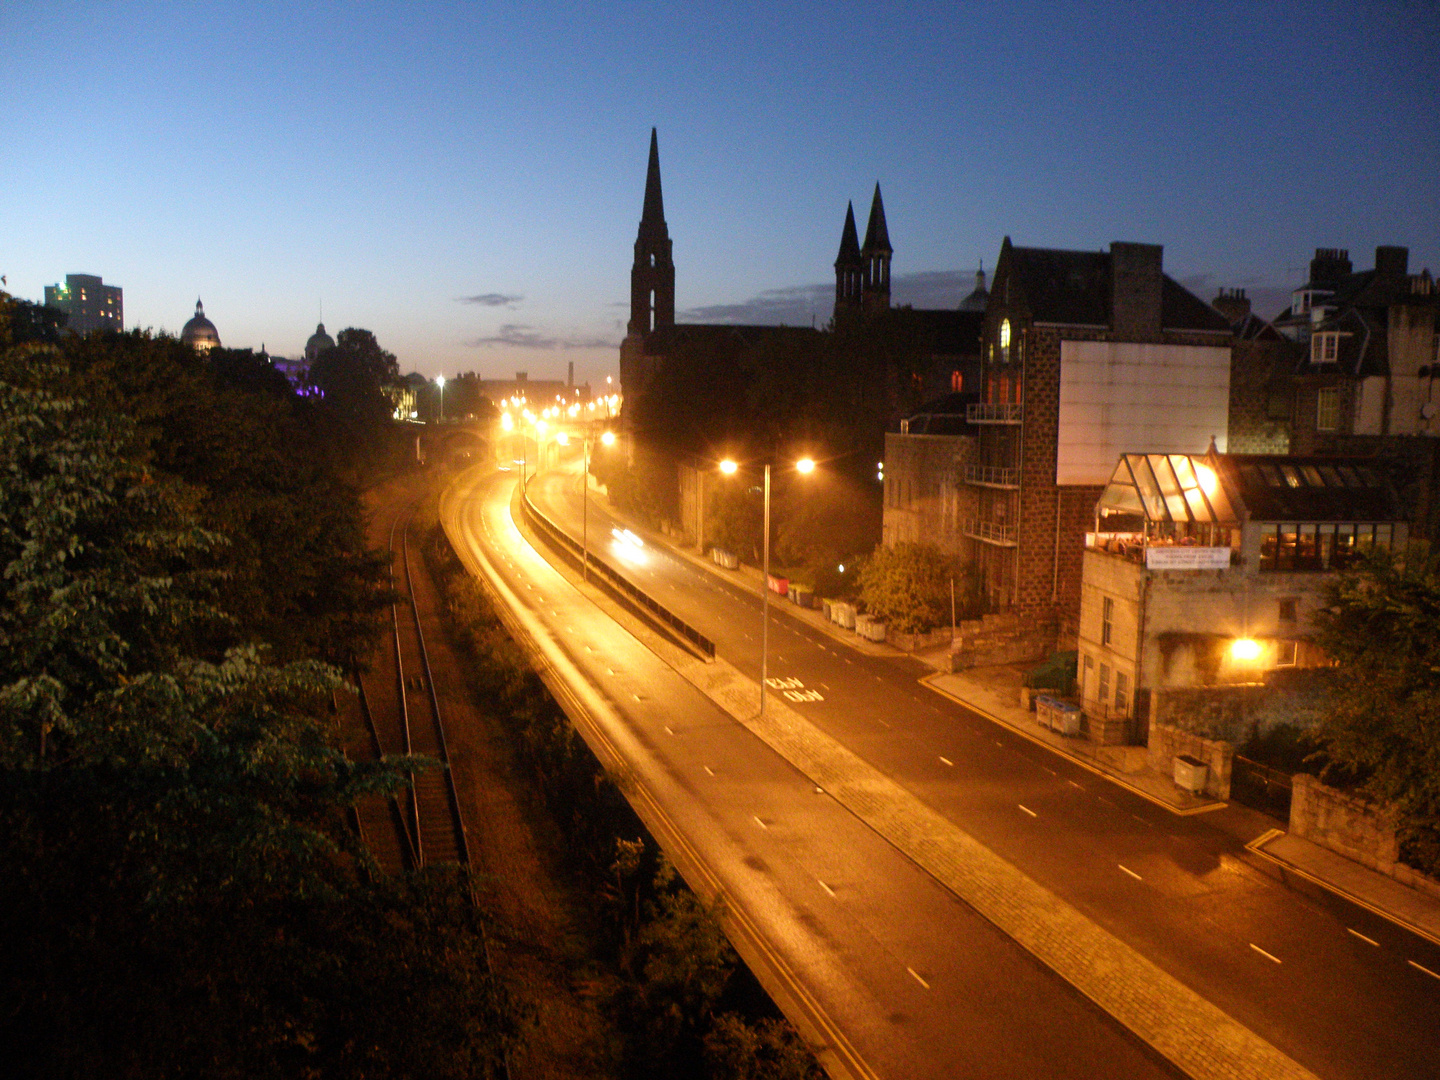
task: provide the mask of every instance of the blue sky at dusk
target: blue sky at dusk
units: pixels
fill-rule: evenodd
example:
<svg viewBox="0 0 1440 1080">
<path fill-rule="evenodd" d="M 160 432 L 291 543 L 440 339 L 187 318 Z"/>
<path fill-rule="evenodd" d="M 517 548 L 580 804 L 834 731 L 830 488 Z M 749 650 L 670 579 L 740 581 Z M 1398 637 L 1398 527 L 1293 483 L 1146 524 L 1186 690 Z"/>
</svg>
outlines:
<svg viewBox="0 0 1440 1080">
<path fill-rule="evenodd" d="M 95 273 L 124 288 L 126 324 L 178 332 L 200 295 L 225 344 L 297 356 L 323 310 L 327 328 L 368 327 L 409 371 L 560 377 L 571 360 L 582 380 L 616 371 L 651 125 L 657 126 L 681 320 L 825 323 L 831 311 L 834 261 L 847 200 L 854 200 L 862 227 L 875 181 L 885 190 L 897 302 L 953 307 L 970 288 L 978 261 L 992 267 L 1004 235 L 1023 245 L 1098 249 L 1117 239 L 1164 243 L 1166 270 L 1210 299 L 1218 286 L 1245 286 L 1272 315 L 1317 246 L 1348 248 L 1357 266 L 1370 267 L 1377 243 L 1409 245 L 1412 267 L 1440 271 L 1440 23 L 1434 3 L 1384 4 L 723 4 L 698 13 L 676 4 L 43 4 L 12 0 L 0 8 L 0 65 L 7 98 L 0 116 L 0 267 L 12 294 L 37 300 L 68 272 Z"/>
</svg>

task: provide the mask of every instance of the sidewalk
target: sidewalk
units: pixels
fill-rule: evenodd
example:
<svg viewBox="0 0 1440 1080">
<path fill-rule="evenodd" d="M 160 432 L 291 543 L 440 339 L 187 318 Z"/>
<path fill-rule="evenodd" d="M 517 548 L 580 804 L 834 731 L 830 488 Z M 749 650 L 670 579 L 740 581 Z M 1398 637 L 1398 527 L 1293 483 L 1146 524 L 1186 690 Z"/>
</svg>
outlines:
<svg viewBox="0 0 1440 1080">
<path fill-rule="evenodd" d="M 888 644 L 870 642 L 824 618 L 823 612 L 804 608 L 772 593 L 772 607 L 817 629 L 858 652 L 875 657 L 901 658 L 909 655 L 936 670 L 921 680 L 928 688 L 1111 781 L 1177 815 L 1187 816 L 1225 809 L 1227 802 L 1188 793 L 1174 784 L 1173 777 L 1148 766 L 1146 747 L 1100 746 L 1047 730 L 1036 721 L 1035 714 L 1019 705 L 1019 692 L 1026 665 L 996 665 L 948 673 L 948 648 L 942 647 L 910 654 Z M 1274 828 L 1250 842 L 1246 848 L 1260 857 L 1329 890 L 1402 927 L 1440 945 L 1440 900 L 1311 842 Z M 637 528 L 652 543 L 720 578 L 760 595 L 764 578 L 759 570 L 745 565 L 729 571 L 664 536 Z"/>
</svg>

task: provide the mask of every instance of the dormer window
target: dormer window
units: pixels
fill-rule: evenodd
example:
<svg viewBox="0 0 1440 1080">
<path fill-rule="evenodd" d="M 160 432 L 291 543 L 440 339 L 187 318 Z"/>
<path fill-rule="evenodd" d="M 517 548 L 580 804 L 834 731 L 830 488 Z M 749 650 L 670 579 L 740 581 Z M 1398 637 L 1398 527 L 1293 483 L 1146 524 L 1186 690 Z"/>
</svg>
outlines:
<svg viewBox="0 0 1440 1080">
<path fill-rule="evenodd" d="M 1338 359 L 1338 349 L 1341 333 L 1332 331 L 1316 333 L 1311 337 L 1311 363 L 1335 363 Z"/>
<path fill-rule="evenodd" d="M 1312 293 L 1307 290 L 1297 290 L 1293 295 L 1292 310 L 1292 314 L 1297 316 L 1308 313 L 1311 307 Z"/>
<path fill-rule="evenodd" d="M 1002 362 L 1008 363 L 1010 359 L 1011 327 L 1008 318 L 1002 320 L 999 333 Z"/>
</svg>

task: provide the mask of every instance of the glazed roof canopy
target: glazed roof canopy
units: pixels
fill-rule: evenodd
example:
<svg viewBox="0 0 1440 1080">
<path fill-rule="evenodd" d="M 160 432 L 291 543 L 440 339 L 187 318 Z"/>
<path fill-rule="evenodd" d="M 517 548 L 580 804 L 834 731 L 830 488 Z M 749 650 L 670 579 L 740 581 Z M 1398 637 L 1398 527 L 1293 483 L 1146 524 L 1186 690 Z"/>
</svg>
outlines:
<svg viewBox="0 0 1440 1080">
<path fill-rule="evenodd" d="M 1212 452 L 1202 455 L 1172 454 L 1123 454 L 1097 505 L 1097 514 L 1139 515 L 1149 522 L 1238 524 L 1244 521 L 1346 521 L 1379 522 L 1404 520 L 1397 496 L 1387 478 L 1365 459 L 1255 455 L 1229 455 Z"/>
</svg>

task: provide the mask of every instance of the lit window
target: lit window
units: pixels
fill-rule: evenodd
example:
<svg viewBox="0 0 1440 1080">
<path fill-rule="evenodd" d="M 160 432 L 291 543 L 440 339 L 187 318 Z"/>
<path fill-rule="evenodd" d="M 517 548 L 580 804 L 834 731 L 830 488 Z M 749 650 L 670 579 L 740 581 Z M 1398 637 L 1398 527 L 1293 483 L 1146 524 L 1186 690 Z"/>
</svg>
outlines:
<svg viewBox="0 0 1440 1080">
<path fill-rule="evenodd" d="M 1000 345 L 1002 362 L 1008 363 L 1010 358 L 1011 326 L 1008 319 L 1003 319 L 1000 328 Z"/>
<path fill-rule="evenodd" d="M 1318 431 L 1327 432 L 1338 431 L 1340 422 L 1340 388 L 1332 386 L 1319 389 L 1317 396 L 1317 412 L 1316 427 Z"/>
<path fill-rule="evenodd" d="M 1313 363 L 1335 363 L 1338 357 L 1338 347 L 1340 335 L 1338 332 L 1316 333 L 1312 338 L 1312 355 L 1311 359 Z"/>
</svg>

